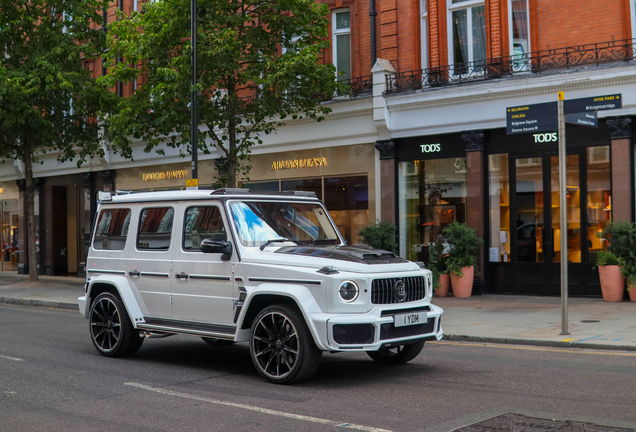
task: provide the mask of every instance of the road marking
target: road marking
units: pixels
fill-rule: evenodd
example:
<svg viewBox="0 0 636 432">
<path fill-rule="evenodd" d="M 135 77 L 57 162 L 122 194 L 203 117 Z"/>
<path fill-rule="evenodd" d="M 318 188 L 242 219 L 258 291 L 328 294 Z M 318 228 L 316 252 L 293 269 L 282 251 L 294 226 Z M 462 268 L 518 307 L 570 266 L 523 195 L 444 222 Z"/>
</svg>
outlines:
<svg viewBox="0 0 636 432">
<path fill-rule="evenodd" d="M 586 354 L 598 355 L 617 356 L 621 356 L 636 357 L 636 353 L 608 352 L 586 351 L 583 350 L 578 347 L 576 349 L 572 348 L 561 349 L 541 348 L 522 346 L 515 345 L 495 344 L 477 343 L 479 342 L 472 343 L 450 342 L 428 342 L 426 343 L 451 345 L 472 346 L 478 345 L 483 347 L 508 349 L 527 350 L 534 351 L 557 352 L 563 353 Z"/>
<path fill-rule="evenodd" d="M 24 361 L 23 359 L 12 357 L 1 355 L 0 354 L 0 358 L 7 360 L 15 361 L 19 362 Z"/>
<path fill-rule="evenodd" d="M 393 432 L 388 430 L 343 422 L 338 422 L 330 420 L 273 410 L 245 404 L 235 403 L 203 397 L 195 395 L 172 391 L 164 389 L 131 382 L 126 382 L 124 385 L 168 395 L 201 401 L 219 405 L 228 406 L 276 416 L 337 427 L 352 429 L 369 432 Z"/>
<path fill-rule="evenodd" d="M 567 342 L 575 340 L 573 339 L 565 339 L 560 342 Z"/>
</svg>

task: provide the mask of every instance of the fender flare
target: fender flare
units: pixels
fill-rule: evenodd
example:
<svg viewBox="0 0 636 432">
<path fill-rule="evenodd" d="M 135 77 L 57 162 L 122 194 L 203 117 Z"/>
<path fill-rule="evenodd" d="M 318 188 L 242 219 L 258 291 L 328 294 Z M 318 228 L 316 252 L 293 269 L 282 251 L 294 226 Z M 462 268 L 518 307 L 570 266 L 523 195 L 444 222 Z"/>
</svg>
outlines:
<svg viewBox="0 0 636 432">
<path fill-rule="evenodd" d="M 316 344 L 319 348 L 324 350 L 328 349 L 321 341 L 326 339 L 326 320 L 317 319 L 323 312 L 312 293 L 306 286 L 302 285 L 290 284 L 280 285 L 272 283 L 264 283 L 254 287 L 244 286 L 247 291 L 247 295 L 237 320 L 237 329 L 241 330 L 246 317 L 254 300 L 260 296 L 267 295 L 271 295 L 289 298 L 295 303 L 303 317 L 309 329 Z M 321 323 L 323 320 L 324 326 Z"/>
<path fill-rule="evenodd" d="M 136 327 L 137 320 L 143 320 L 143 313 L 135 296 L 132 288 L 127 278 L 124 276 L 102 274 L 97 276 L 91 277 L 89 285 L 87 289 L 86 296 L 87 300 L 84 315 L 87 319 L 90 310 L 90 306 L 93 299 L 92 290 L 95 285 L 100 284 L 105 284 L 110 285 L 117 291 L 126 309 L 133 326 Z"/>
</svg>

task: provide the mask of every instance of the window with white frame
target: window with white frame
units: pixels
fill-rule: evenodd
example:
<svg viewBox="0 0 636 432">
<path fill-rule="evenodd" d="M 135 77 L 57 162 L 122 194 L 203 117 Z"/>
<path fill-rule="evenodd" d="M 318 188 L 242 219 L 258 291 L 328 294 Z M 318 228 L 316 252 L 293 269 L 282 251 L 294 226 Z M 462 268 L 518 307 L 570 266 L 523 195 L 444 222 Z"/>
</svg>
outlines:
<svg viewBox="0 0 636 432">
<path fill-rule="evenodd" d="M 636 0 L 633 0 L 630 2 L 631 25 L 632 33 L 632 38 L 636 38 Z"/>
<path fill-rule="evenodd" d="M 425 70 L 428 66 L 428 38 L 427 5 L 427 0 L 420 0 L 420 12 L 421 20 L 420 24 L 421 42 L 421 68 Z"/>
<path fill-rule="evenodd" d="M 342 81 L 351 79 L 351 40 L 350 17 L 350 13 L 349 9 L 339 9 L 332 12 L 332 37 L 333 63 L 337 70 L 338 75 L 337 80 Z"/>
<path fill-rule="evenodd" d="M 530 30 L 528 0 L 508 0 L 510 53 L 515 64 L 515 69 L 524 68 L 526 60 L 530 51 Z"/>
<path fill-rule="evenodd" d="M 486 59 L 486 33 L 484 0 L 448 0 L 448 8 L 449 56 L 450 62 L 453 66 L 453 73 L 456 75 L 472 72 L 476 71 L 469 63 Z"/>
</svg>

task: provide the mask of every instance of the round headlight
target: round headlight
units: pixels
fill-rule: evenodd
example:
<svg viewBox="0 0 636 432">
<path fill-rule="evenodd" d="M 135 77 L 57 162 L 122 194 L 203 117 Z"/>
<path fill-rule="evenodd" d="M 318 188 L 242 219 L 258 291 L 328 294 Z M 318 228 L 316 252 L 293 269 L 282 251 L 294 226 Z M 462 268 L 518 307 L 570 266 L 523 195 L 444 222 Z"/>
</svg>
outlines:
<svg viewBox="0 0 636 432">
<path fill-rule="evenodd" d="M 351 281 L 345 281 L 340 285 L 339 290 L 339 294 L 341 299 L 347 302 L 352 302 L 356 300 L 359 294 L 359 287 L 355 282 Z"/>
</svg>

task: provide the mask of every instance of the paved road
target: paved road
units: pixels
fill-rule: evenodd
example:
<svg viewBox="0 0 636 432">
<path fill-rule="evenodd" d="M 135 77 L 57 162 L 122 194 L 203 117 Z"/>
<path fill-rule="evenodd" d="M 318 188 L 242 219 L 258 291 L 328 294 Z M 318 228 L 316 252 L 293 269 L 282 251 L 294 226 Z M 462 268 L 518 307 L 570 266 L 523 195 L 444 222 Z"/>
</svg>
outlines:
<svg viewBox="0 0 636 432">
<path fill-rule="evenodd" d="M 0 306 L 0 431 L 281 431 L 337 431 L 350 430 L 377 431 L 447 431 L 505 413 L 514 412 L 538 417 L 576 420 L 621 427 L 636 427 L 636 353 L 457 343 L 428 343 L 422 355 L 409 364 L 398 367 L 383 367 L 372 362 L 364 353 L 325 354 L 321 368 L 312 380 L 295 386 L 277 386 L 264 382 L 252 367 L 247 347 L 241 344 L 224 348 L 210 347 L 199 339 L 178 336 L 146 341 L 136 356 L 126 359 L 110 359 L 98 355 L 88 338 L 88 323 L 76 312 L 16 306 Z"/>
</svg>

